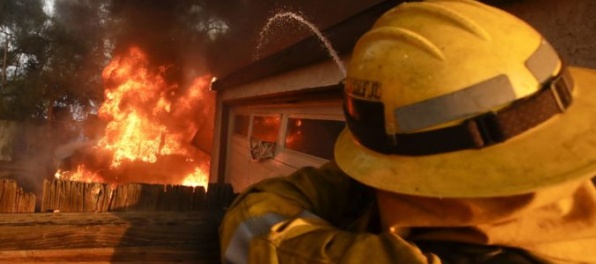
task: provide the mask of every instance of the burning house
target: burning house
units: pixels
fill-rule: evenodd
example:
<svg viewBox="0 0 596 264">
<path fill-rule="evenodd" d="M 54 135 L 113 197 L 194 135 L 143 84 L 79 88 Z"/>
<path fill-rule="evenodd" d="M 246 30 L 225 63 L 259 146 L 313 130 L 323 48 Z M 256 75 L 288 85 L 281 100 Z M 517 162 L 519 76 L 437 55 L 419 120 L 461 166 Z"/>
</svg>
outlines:
<svg viewBox="0 0 596 264">
<path fill-rule="evenodd" d="M 198 120 L 195 116 L 208 107 L 209 94 L 208 87 L 210 76 L 199 77 L 192 81 L 188 87 L 181 89 L 172 84 L 168 84 L 164 78 L 165 67 L 151 68 L 145 53 L 138 48 L 132 47 L 128 52 L 115 57 L 102 73 L 105 85 L 105 101 L 99 109 L 98 115 L 106 124 L 98 138 L 88 139 L 89 143 L 83 145 L 73 153 L 63 158 L 55 177 L 62 179 L 115 184 L 132 182 L 166 184 L 178 184 L 194 186 L 206 186 L 208 181 L 209 156 L 194 146 L 191 140 L 199 128 Z"/>
</svg>

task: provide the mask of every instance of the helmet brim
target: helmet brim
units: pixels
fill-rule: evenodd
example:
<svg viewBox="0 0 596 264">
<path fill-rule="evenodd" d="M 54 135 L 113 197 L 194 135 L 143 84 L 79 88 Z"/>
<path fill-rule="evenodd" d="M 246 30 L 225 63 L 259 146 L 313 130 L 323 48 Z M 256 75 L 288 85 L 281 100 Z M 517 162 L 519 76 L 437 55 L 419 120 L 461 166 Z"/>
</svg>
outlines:
<svg viewBox="0 0 596 264">
<path fill-rule="evenodd" d="M 356 142 L 347 128 L 340 134 L 335 145 L 335 160 L 340 168 L 351 177 L 364 184 L 375 188 L 397 193 L 433 197 L 495 197 L 522 194 L 570 181 L 593 177 L 596 171 L 596 94 L 596 70 L 569 67 L 574 80 L 574 101 L 564 114 L 560 114 L 522 134 L 505 142 L 481 149 L 474 149 L 431 155 L 419 156 L 385 155 L 370 150 Z"/>
</svg>

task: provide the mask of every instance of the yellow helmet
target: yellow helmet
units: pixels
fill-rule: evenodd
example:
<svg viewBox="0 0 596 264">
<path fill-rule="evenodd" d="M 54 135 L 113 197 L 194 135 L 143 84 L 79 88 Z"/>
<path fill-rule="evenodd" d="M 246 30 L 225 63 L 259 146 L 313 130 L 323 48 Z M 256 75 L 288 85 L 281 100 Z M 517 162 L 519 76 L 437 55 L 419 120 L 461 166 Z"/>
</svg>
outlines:
<svg viewBox="0 0 596 264">
<path fill-rule="evenodd" d="M 394 192 L 425 196 L 450 197 L 488 197 L 520 194 L 575 179 L 591 177 L 596 170 L 596 129 L 593 125 L 595 104 L 586 100 L 595 96 L 583 95 L 572 103 L 572 94 L 593 93 L 581 87 L 582 83 L 595 82 L 593 71 L 573 69 L 569 71 L 562 63 L 556 52 L 538 32 L 517 17 L 496 8 L 472 0 L 433 0 L 401 4 L 381 16 L 370 31 L 363 35 L 356 45 L 349 63 L 345 83 L 345 110 L 347 129 L 340 135 L 335 148 L 336 162 L 348 175 L 372 187 Z"/>
</svg>

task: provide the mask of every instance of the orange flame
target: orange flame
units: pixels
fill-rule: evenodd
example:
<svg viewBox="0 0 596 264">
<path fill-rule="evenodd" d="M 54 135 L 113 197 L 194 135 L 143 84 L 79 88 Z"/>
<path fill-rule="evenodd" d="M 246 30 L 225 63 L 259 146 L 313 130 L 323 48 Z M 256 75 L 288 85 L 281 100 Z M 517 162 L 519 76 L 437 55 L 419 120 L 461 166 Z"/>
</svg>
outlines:
<svg viewBox="0 0 596 264">
<path fill-rule="evenodd" d="M 105 100 L 98 112 L 100 118 L 109 121 L 104 134 L 97 146 L 113 153 L 109 168 L 117 174 L 130 172 L 130 167 L 142 164 L 151 164 L 156 165 L 137 174 L 163 174 L 163 183 L 181 184 L 196 186 L 201 185 L 206 187 L 208 180 L 209 157 L 203 153 L 201 159 L 197 159 L 197 149 L 191 145 L 191 141 L 198 128 L 197 113 L 205 106 L 201 105 L 211 77 L 205 76 L 197 78 L 186 89 L 182 89 L 176 84 L 170 84 L 166 81 L 165 74 L 168 68 L 163 66 L 152 68 L 147 57 L 139 48 L 133 47 L 123 56 L 116 56 L 102 72 L 105 88 Z M 183 157 L 183 161 L 169 162 L 176 157 Z M 158 162 L 166 156 L 169 158 L 168 162 Z"/>
<path fill-rule="evenodd" d="M 89 182 L 87 183 L 94 182 L 100 183 L 104 182 L 103 178 L 98 174 L 93 172 L 91 172 L 86 169 L 84 164 L 80 164 L 82 165 L 78 165 L 76 171 L 66 171 L 58 170 L 55 174 L 55 178 L 58 179 L 67 179 L 72 181 L 76 181 Z"/>
<path fill-rule="evenodd" d="M 205 173 L 205 172 L 198 168 L 196 168 L 194 172 L 190 174 L 187 175 L 184 179 L 181 184 L 183 185 L 196 187 L 199 186 L 203 186 L 206 190 L 207 186 L 206 184 L 208 181 L 208 177 Z"/>
</svg>

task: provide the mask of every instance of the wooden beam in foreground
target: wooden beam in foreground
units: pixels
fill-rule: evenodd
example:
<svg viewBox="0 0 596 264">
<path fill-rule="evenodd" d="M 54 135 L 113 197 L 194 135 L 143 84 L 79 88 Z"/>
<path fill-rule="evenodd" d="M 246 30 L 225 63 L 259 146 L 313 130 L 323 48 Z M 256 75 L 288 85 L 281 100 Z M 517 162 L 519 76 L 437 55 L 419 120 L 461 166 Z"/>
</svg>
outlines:
<svg viewBox="0 0 596 264">
<path fill-rule="evenodd" d="M 223 212 L 204 212 L 112 212 L 90 213 L 48 213 L 0 214 L 0 263 L 23 261 L 79 262 L 84 261 L 107 262 L 133 262 L 144 263 L 148 262 L 219 263 L 219 244 L 217 231 Z"/>
</svg>

